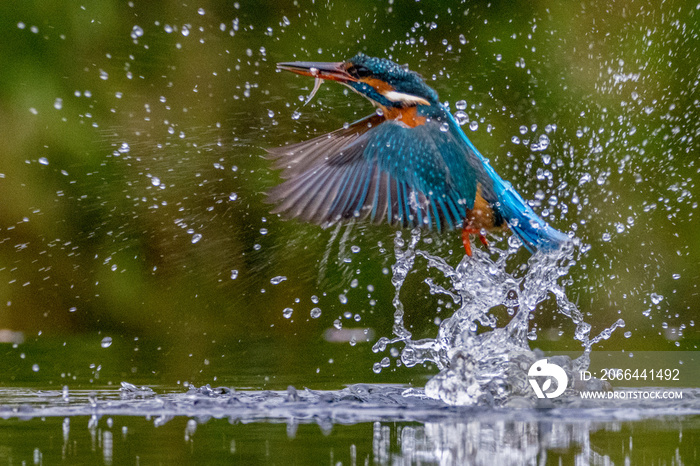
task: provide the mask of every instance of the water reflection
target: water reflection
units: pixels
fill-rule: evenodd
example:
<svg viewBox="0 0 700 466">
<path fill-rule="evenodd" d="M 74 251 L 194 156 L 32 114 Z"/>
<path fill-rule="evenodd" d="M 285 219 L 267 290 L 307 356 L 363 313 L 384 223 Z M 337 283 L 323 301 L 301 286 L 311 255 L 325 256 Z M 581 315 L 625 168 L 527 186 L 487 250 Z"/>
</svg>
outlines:
<svg viewBox="0 0 700 466">
<path fill-rule="evenodd" d="M 473 413 L 462 418 L 433 412 L 434 420 L 425 422 L 411 421 L 398 416 L 378 421 L 345 422 L 332 420 L 326 407 L 316 406 L 316 415 L 284 418 L 267 420 L 205 414 L 176 416 L 130 415 L 49 417 L 38 416 L 24 421 L 13 419 L 0 421 L 0 461 L 4 464 L 45 464 L 91 461 L 108 465 L 130 463 L 148 464 L 166 459 L 187 459 L 201 463 L 226 460 L 232 461 L 281 462 L 285 464 L 322 464 L 331 459 L 333 464 L 437 464 L 441 465 L 604 464 L 641 464 L 660 463 L 691 464 L 697 456 L 700 433 L 699 417 L 667 417 L 661 420 L 622 421 L 611 419 L 603 421 L 582 417 L 559 418 L 542 413 L 515 413 L 522 420 L 509 419 L 514 413 Z M 61 442 L 54 441 L 56 431 L 61 432 Z M 22 435 L 12 435 L 21 426 Z"/>
<path fill-rule="evenodd" d="M 564 452 L 575 459 L 575 464 L 591 464 L 592 458 L 601 459 L 600 455 L 591 450 L 590 434 L 593 432 L 591 423 L 568 423 L 501 421 L 491 422 L 473 421 L 462 423 L 430 423 L 414 426 L 407 425 L 396 429 L 393 436 L 390 425 L 379 423 L 374 423 L 374 444 L 375 462 L 382 464 L 416 464 L 425 463 L 446 465 L 459 464 L 492 464 L 501 465 L 546 464 L 548 456 L 561 457 Z M 392 453 L 397 446 L 400 452 Z"/>
<path fill-rule="evenodd" d="M 595 464 L 648 464 L 667 461 L 674 464 L 691 464 L 697 454 L 698 422 L 680 423 L 661 423 L 651 433 L 635 429 L 635 423 L 623 422 L 592 422 L 588 421 L 558 422 L 545 421 L 539 422 L 502 420 L 493 422 L 475 421 L 459 423 L 427 423 L 423 425 L 402 425 L 393 429 L 390 425 L 378 422 L 374 424 L 374 462 L 382 464 L 431 464 L 450 465 L 454 464 L 477 465 L 568 464 L 584 465 Z M 661 436 L 664 441 L 645 445 L 646 440 L 656 435 Z M 689 437 L 669 435 L 670 431 L 677 428 Z M 603 441 L 610 437 L 614 441 Z"/>
</svg>

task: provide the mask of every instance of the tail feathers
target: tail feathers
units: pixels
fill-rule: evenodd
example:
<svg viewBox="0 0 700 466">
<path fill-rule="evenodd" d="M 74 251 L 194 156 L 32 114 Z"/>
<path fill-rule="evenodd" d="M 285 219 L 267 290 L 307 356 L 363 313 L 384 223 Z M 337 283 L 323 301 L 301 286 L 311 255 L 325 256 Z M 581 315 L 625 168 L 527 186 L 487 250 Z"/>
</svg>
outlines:
<svg viewBox="0 0 700 466">
<path fill-rule="evenodd" d="M 509 222 L 510 227 L 524 243 L 527 249 L 533 252 L 533 249 L 545 251 L 554 251 L 571 242 L 569 236 L 557 230 L 538 218 L 536 221 L 528 223 L 524 228 L 520 219 L 516 222 Z"/>
<path fill-rule="evenodd" d="M 498 209 L 508 224 L 510 228 L 524 243 L 527 249 L 533 253 L 535 249 L 546 251 L 554 251 L 571 241 L 569 236 L 551 227 L 537 215 L 509 183 L 497 177 L 494 181 L 494 188 L 498 201 Z"/>
</svg>

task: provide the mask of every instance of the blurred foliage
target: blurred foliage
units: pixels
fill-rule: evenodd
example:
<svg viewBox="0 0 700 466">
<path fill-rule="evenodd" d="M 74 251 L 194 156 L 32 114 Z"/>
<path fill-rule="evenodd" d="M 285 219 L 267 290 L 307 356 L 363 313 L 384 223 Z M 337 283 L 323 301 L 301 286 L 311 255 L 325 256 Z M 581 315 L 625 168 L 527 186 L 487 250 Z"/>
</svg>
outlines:
<svg viewBox="0 0 700 466">
<path fill-rule="evenodd" d="M 81 335 L 94 364 L 110 357 L 116 378 L 138 366 L 140 371 L 163 374 L 163 381 L 196 376 L 211 362 L 210 374 L 235 372 L 236 368 L 215 363 L 229 351 L 267 352 L 259 338 L 274 339 L 274 358 L 260 371 L 301 370 L 313 373 L 320 363 L 311 354 L 322 351 L 325 360 L 341 358 L 359 374 L 368 375 L 374 356 L 366 344 L 333 346 L 322 342 L 322 333 L 338 317 L 348 326 L 372 327 L 376 336 L 391 335 L 393 287 L 387 274 L 393 260 L 393 229 L 358 225 L 330 231 L 277 219 L 264 201 L 264 191 L 280 180 L 263 158 L 265 148 L 301 141 L 372 113 L 371 104 L 333 84 L 326 84 L 310 105 L 301 106 L 314 82 L 275 72 L 275 62 L 297 59 L 340 60 L 360 51 L 406 63 L 422 74 L 448 103 L 466 100 L 470 124 L 463 129 L 497 169 L 559 229 L 574 230 L 588 250 L 571 270 L 569 291 L 598 333 L 622 316 L 632 337 L 617 331 L 604 348 L 697 349 L 699 237 L 696 232 L 699 114 L 698 95 L 698 10 L 693 3 L 649 7 L 645 2 L 573 2 L 564 1 L 467 3 L 441 2 L 201 2 L 195 5 L 169 1 L 3 2 L 0 6 L 1 44 L 0 101 L 0 328 L 23 333 L 33 345 L 61 347 L 67 335 Z M 416 335 L 435 334 L 438 298 L 429 295 L 420 263 L 402 295 Z M 541 328 L 536 345 L 550 349 L 575 349 L 572 325 L 556 315 L 554 302 L 544 303 L 533 324 Z M 461 257 L 459 234 L 445 234 L 424 247 L 457 263 Z M 18 371 L 32 367 L 21 346 L 6 349 Z M 97 345 L 105 334 L 126 343 L 103 350 Z M 133 350 L 151 347 L 152 358 L 133 363 Z M 544 134 L 550 141 L 545 151 L 529 147 Z M 54 363 L 60 367 L 70 350 L 54 350 Z M 311 308 L 321 308 L 321 318 L 310 319 Z M 290 320 L 282 316 L 284 308 L 294 309 Z M 275 286 L 270 281 L 276 276 L 288 278 Z"/>
</svg>

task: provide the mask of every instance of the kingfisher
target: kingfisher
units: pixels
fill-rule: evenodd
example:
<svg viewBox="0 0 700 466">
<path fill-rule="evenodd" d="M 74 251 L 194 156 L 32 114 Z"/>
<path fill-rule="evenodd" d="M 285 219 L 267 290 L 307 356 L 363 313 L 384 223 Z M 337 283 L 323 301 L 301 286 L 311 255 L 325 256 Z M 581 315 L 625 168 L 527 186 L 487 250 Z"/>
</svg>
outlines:
<svg viewBox="0 0 700 466">
<path fill-rule="evenodd" d="M 512 230 L 531 253 L 536 249 L 552 251 L 571 241 L 567 235 L 548 225 L 515 190 L 509 182 L 503 180 L 467 137 L 446 106 L 439 102 L 437 93 L 416 73 L 387 59 L 370 57 L 360 53 L 345 62 L 286 62 L 277 64 L 277 69 L 315 78 L 315 84 L 307 103 L 325 80 L 336 81 L 368 99 L 376 108 L 375 113 L 335 131 L 307 141 L 268 150 L 268 155 L 285 181 L 268 191 L 268 202 L 275 204 L 273 213 L 326 227 L 343 222 L 363 220 L 376 224 L 387 222 L 398 227 L 444 230 L 461 230 L 465 254 L 472 256 L 470 235 L 476 235 L 487 248 L 486 232 L 493 229 Z"/>
</svg>

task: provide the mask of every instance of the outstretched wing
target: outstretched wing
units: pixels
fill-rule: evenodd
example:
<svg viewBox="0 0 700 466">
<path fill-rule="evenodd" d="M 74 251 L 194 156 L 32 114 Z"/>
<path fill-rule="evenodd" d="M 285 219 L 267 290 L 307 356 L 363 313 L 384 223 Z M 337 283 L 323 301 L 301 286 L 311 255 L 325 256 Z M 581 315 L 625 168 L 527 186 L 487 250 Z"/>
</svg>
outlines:
<svg viewBox="0 0 700 466">
<path fill-rule="evenodd" d="M 452 228 L 461 226 L 467 210 L 473 207 L 478 184 L 486 176 L 481 164 L 470 152 L 451 128 L 446 129 L 438 120 L 428 120 L 422 125 L 410 127 L 396 120 L 387 120 L 374 114 L 345 128 L 299 144 L 269 150 L 270 157 L 276 160 L 276 168 L 283 168 L 282 177 L 287 180 L 269 192 L 269 201 L 277 205 L 273 211 L 287 217 L 327 226 L 348 219 L 367 219 L 375 223 L 387 222 L 404 226 L 434 228 Z"/>
</svg>

